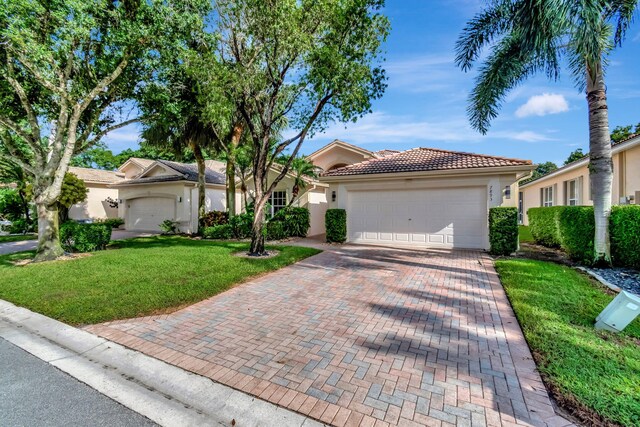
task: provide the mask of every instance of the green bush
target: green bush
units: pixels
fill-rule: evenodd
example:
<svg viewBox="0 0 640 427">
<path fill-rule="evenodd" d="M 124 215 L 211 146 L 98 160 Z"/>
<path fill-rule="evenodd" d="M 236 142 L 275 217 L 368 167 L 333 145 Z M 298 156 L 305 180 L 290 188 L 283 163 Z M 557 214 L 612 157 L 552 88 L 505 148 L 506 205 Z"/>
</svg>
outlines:
<svg viewBox="0 0 640 427">
<path fill-rule="evenodd" d="M 179 224 L 178 222 L 167 219 L 162 222 L 159 226 L 163 234 L 177 234 L 179 229 Z"/>
<path fill-rule="evenodd" d="M 611 213 L 610 220 L 611 253 L 614 264 L 631 268 L 640 269 L 640 205 L 629 205 L 627 206 L 614 206 Z"/>
<path fill-rule="evenodd" d="M 558 206 L 556 207 L 546 207 L 530 208 L 527 212 L 530 230 L 533 237 L 536 243 L 548 247 L 560 247 L 561 245 L 559 226 L 559 215 L 564 206 Z"/>
<path fill-rule="evenodd" d="M 120 218 L 110 218 L 106 219 L 100 220 L 97 222 L 103 224 L 107 225 L 113 229 L 118 228 L 123 225 L 125 224 L 125 223 L 124 219 Z"/>
<path fill-rule="evenodd" d="M 37 219 L 33 218 L 29 221 L 22 218 L 13 221 L 10 226 L 7 227 L 7 231 L 11 234 L 25 234 L 31 232 L 37 232 Z"/>
<path fill-rule="evenodd" d="M 15 221 L 24 218 L 25 215 L 23 202 L 20 197 L 20 194 L 17 190 L 8 188 L 2 188 L 0 191 L 0 219 L 5 219 L 11 221 Z"/>
<path fill-rule="evenodd" d="M 329 242 L 342 243 L 346 241 L 347 233 L 347 223 L 346 225 L 347 217 L 346 210 L 342 209 L 327 209 L 325 216 L 326 240 Z"/>
<path fill-rule="evenodd" d="M 223 211 L 210 211 L 205 214 L 202 219 L 202 223 L 205 228 L 214 226 L 218 225 L 227 224 L 229 221 L 228 213 Z"/>
<path fill-rule="evenodd" d="M 281 221 L 275 221 L 271 220 L 266 225 L 266 237 L 265 235 L 266 240 L 281 240 L 285 239 L 289 237 L 286 231 L 286 226 L 285 222 Z"/>
<path fill-rule="evenodd" d="M 518 247 L 518 237 L 519 233 L 518 224 L 518 210 L 514 207 L 494 207 L 489 210 L 489 227 L 490 253 L 494 255 L 508 255 L 516 251 Z"/>
<path fill-rule="evenodd" d="M 203 237 L 209 239 L 232 239 L 234 236 L 233 227 L 229 224 L 221 224 L 205 228 L 203 232 Z"/>
<path fill-rule="evenodd" d="M 308 209 L 299 207 L 288 207 L 278 211 L 271 221 L 280 221 L 284 223 L 284 231 L 287 237 L 306 237 L 308 230 L 310 227 L 310 213 Z"/>
<path fill-rule="evenodd" d="M 229 225 L 231 226 L 233 232 L 233 236 L 238 239 L 244 239 L 250 237 L 253 223 L 253 212 L 248 212 L 233 216 L 229 221 Z"/>
<path fill-rule="evenodd" d="M 559 210 L 558 219 L 559 230 L 561 247 L 572 260 L 587 265 L 592 265 L 594 258 L 594 246 L 595 224 L 593 207 L 587 206 L 566 206 Z"/>
<path fill-rule="evenodd" d="M 60 239 L 64 250 L 68 252 L 90 252 L 105 249 L 111 238 L 112 229 L 108 225 L 100 223 L 86 224 L 82 224 L 70 221 L 63 224 L 60 228 Z"/>
</svg>

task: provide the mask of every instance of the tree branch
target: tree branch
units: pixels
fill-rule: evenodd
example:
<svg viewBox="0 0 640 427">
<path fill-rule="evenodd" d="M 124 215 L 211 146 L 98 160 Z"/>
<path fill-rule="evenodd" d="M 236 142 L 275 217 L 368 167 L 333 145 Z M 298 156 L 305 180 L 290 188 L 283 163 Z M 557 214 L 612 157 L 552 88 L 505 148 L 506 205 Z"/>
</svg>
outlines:
<svg viewBox="0 0 640 427">
<path fill-rule="evenodd" d="M 89 127 L 79 138 L 76 143 L 76 150 L 74 150 L 75 155 L 76 154 L 83 150 L 92 146 L 98 142 L 104 136 L 110 132 L 124 127 L 137 122 L 141 121 L 141 117 L 136 117 L 136 118 L 128 120 L 106 128 L 93 136 L 89 141 L 88 137 L 90 133 Z"/>
</svg>

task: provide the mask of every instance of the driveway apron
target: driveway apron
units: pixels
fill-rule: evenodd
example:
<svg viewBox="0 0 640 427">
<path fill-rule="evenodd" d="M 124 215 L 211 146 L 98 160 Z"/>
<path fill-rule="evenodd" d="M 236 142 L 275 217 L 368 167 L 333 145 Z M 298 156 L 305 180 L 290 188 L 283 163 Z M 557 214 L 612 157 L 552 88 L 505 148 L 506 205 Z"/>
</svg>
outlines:
<svg viewBox="0 0 640 427">
<path fill-rule="evenodd" d="M 226 292 L 171 314 L 119 321 L 90 326 L 85 329 L 119 343 L 260 398 L 333 425 L 398 425 L 402 426 L 497 425 L 570 425 L 555 413 L 518 324 L 488 255 L 475 251 L 419 250 L 347 246 L 328 250 L 296 264 L 238 286 Z"/>
</svg>

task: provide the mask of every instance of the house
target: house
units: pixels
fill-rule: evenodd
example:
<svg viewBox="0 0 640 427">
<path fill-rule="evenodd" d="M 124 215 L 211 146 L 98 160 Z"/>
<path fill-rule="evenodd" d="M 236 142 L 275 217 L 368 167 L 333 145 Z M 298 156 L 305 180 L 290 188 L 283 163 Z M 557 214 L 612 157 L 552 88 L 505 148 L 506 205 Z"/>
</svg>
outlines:
<svg viewBox="0 0 640 427">
<path fill-rule="evenodd" d="M 552 206 L 593 205 L 590 183 L 589 166 L 589 155 L 562 167 L 548 174 L 520 186 L 518 200 L 520 219 L 523 224 L 528 225 L 527 210 L 533 207 Z M 613 178 L 612 199 L 614 204 L 640 204 L 640 135 L 635 135 L 623 141 L 613 144 L 612 149 L 613 171 Z"/>
<path fill-rule="evenodd" d="M 69 172 L 76 175 L 79 179 L 83 180 L 88 190 L 87 198 L 84 202 L 76 204 L 70 207 L 69 212 L 69 218 L 76 220 L 116 218 L 118 215 L 118 208 L 114 207 L 114 203 L 119 198 L 118 190 L 109 186 L 125 179 L 124 174 L 117 172 L 77 167 L 70 167 Z"/>
<path fill-rule="evenodd" d="M 160 231 L 160 224 L 166 220 L 177 222 L 180 231 L 186 233 L 196 233 L 198 225 L 198 172 L 197 165 L 161 160 L 131 158 L 118 169 L 126 178 L 109 186 L 118 192 L 118 216 L 124 219 L 126 230 L 145 231 Z M 205 166 L 205 202 L 207 211 L 226 209 L 226 188 L 225 163 L 213 160 L 207 160 Z"/>
<path fill-rule="evenodd" d="M 399 152 L 389 150 L 371 152 L 337 140 L 310 156 L 314 162 L 327 168 L 319 180 L 328 185 L 328 207 L 347 209 L 347 238 L 349 242 L 424 247 L 488 249 L 488 209 L 497 206 L 516 206 L 515 194 L 518 180 L 529 174 L 534 167 L 531 161 L 429 148 L 417 148 Z"/>
</svg>

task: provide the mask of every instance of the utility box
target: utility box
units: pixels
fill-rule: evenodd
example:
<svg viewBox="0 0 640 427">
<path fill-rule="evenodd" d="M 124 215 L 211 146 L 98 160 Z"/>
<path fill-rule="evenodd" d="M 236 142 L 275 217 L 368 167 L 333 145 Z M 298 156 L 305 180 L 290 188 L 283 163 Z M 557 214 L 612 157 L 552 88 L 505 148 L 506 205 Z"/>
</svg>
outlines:
<svg viewBox="0 0 640 427">
<path fill-rule="evenodd" d="M 607 330 L 613 332 L 620 332 L 640 314 L 640 296 L 632 294 L 623 290 L 613 300 L 600 314 L 596 319 L 595 328 Z"/>
</svg>

